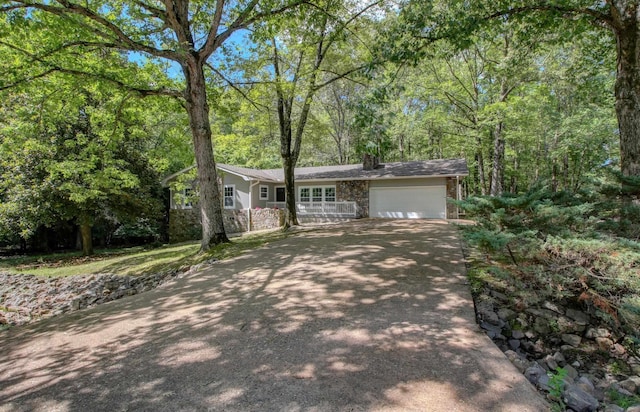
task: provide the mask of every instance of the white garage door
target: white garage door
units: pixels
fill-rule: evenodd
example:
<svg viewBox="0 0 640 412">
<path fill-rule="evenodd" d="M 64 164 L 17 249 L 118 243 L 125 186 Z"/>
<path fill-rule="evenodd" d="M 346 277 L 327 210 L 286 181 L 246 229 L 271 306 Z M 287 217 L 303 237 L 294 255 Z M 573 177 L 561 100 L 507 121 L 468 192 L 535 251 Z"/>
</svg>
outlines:
<svg viewBox="0 0 640 412">
<path fill-rule="evenodd" d="M 414 186 L 410 187 L 370 187 L 370 217 L 387 218 L 408 218 L 412 219 L 423 218 L 446 218 L 446 190 L 444 186 Z"/>
</svg>

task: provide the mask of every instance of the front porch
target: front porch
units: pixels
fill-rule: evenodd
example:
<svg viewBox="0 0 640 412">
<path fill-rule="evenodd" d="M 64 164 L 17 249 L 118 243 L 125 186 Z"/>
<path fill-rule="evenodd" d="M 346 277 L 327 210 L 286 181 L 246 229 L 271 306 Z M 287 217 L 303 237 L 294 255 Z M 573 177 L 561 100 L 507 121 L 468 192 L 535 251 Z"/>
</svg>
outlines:
<svg viewBox="0 0 640 412">
<path fill-rule="evenodd" d="M 356 202 L 348 201 L 344 201 L 342 202 L 296 202 L 296 211 L 299 216 L 330 217 L 342 217 L 355 218 L 357 215 L 357 211 Z M 286 209 L 286 202 L 267 202 L 267 207 L 275 209 Z"/>
</svg>

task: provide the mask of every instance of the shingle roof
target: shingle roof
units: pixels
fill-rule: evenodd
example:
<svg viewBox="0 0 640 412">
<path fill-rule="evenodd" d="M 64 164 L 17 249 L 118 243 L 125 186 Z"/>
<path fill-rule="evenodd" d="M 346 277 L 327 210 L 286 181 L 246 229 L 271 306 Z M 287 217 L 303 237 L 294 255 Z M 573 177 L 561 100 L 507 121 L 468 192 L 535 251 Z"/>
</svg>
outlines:
<svg viewBox="0 0 640 412">
<path fill-rule="evenodd" d="M 359 180 L 380 179 L 449 176 L 468 176 L 468 169 L 465 159 L 438 159 L 434 160 L 384 163 L 374 170 L 363 170 L 362 164 L 311 167 L 301 167 L 295 169 L 295 180 L 300 181 L 325 180 Z M 268 182 L 284 182 L 284 176 L 283 169 L 254 169 L 224 164 L 217 164 L 218 168 L 224 171 L 246 177 L 250 179 Z M 162 182 L 165 186 L 177 176 L 196 166 L 192 166 L 165 178 Z"/>
<path fill-rule="evenodd" d="M 385 163 L 373 170 L 363 170 L 362 164 L 310 167 L 295 168 L 295 177 L 296 181 L 315 180 L 363 180 L 383 178 L 454 176 L 468 176 L 468 169 L 465 159 L 438 159 L 436 160 L 418 161 Z M 219 164 L 221 169 L 259 180 L 280 182 L 284 181 L 284 173 L 282 169 L 273 169 L 259 170 Z"/>
<path fill-rule="evenodd" d="M 254 169 L 235 166 L 224 164 L 217 164 L 217 167 L 225 171 L 244 176 L 258 180 L 273 181 L 279 181 L 283 180 L 283 175 L 282 170 L 274 169 Z M 279 174 L 273 172 L 280 172 L 280 176 Z"/>
</svg>

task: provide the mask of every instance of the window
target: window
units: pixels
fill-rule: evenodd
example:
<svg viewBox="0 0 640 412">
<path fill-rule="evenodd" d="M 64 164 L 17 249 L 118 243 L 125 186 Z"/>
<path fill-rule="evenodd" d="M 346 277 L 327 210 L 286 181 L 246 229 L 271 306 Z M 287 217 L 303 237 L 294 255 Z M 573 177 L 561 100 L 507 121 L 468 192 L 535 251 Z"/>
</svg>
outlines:
<svg viewBox="0 0 640 412">
<path fill-rule="evenodd" d="M 325 187 L 324 190 L 324 201 L 327 202 L 335 202 L 336 200 L 336 188 L 334 187 Z"/>
<path fill-rule="evenodd" d="M 299 202 L 336 202 L 336 190 L 335 186 L 328 186 L 324 187 L 320 186 L 313 187 L 301 187 L 299 190 Z"/>
<path fill-rule="evenodd" d="M 174 209 L 191 209 L 195 200 L 197 200 L 197 193 L 194 189 L 190 188 L 186 188 L 181 190 L 177 190 L 171 189 L 171 207 Z"/>
<path fill-rule="evenodd" d="M 191 209 L 193 206 L 193 199 L 194 193 L 193 189 L 189 188 L 184 189 L 183 208 L 186 209 Z"/>
<path fill-rule="evenodd" d="M 235 207 L 235 186 L 233 185 L 224 186 L 224 208 L 227 209 L 234 209 Z"/>
<path fill-rule="evenodd" d="M 259 190 L 259 199 L 262 200 L 268 200 L 269 198 L 269 188 L 268 186 L 260 185 Z"/>
<path fill-rule="evenodd" d="M 312 190 L 312 201 L 315 202 L 322 202 L 323 200 L 323 192 L 322 187 L 313 187 Z"/>
<path fill-rule="evenodd" d="M 300 188 L 300 198 L 299 196 L 300 202 L 309 202 L 310 200 L 310 189 L 308 188 Z"/>
</svg>

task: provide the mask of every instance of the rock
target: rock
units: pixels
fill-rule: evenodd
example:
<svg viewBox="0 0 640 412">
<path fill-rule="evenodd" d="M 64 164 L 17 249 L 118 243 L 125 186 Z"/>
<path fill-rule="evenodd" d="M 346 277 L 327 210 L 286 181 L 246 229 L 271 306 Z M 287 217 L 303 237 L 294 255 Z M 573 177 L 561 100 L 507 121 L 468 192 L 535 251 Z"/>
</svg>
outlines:
<svg viewBox="0 0 640 412">
<path fill-rule="evenodd" d="M 480 327 L 486 331 L 488 336 L 493 339 L 494 338 L 500 334 L 501 334 L 502 329 L 498 326 L 484 321 L 480 323 Z"/>
<path fill-rule="evenodd" d="M 550 310 L 559 314 L 564 314 L 564 310 L 562 308 L 555 304 L 551 302 L 547 301 L 545 301 L 542 305 L 543 308 Z"/>
<path fill-rule="evenodd" d="M 581 311 L 572 309 L 567 309 L 565 315 L 570 318 L 574 320 L 577 323 L 581 325 L 586 325 L 589 323 L 590 317 L 585 313 Z"/>
<path fill-rule="evenodd" d="M 557 362 L 552 355 L 547 355 L 544 359 L 544 361 L 550 370 L 556 370 L 559 366 Z"/>
<path fill-rule="evenodd" d="M 532 331 L 526 331 L 525 333 L 525 337 L 532 340 L 536 337 L 535 333 Z"/>
<path fill-rule="evenodd" d="M 94 304 L 99 304 L 117 299 L 136 292 L 134 285 L 149 289 L 169 279 L 167 274 L 155 274 L 133 278 L 111 274 L 86 275 L 70 276 L 51 279 L 42 278 L 31 275 L 19 274 L 15 275 L 0 273 L 0 293 L 2 305 L 14 310 L 5 321 L 15 325 L 21 325 L 42 318 L 61 314 L 71 310 L 78 310 Z"/>
<path fill-rule="evenodd" d="M 484 323 L 486 323 L 497 326 L 501 328 L 505 324 L 500 319 L 493 309 L 493 305 L 487 301 L 483 301 L 476 305 L 476 308 L 478 316 Z"/>
<path fill-rule="evenodd" d="M 580 345 L 582 339 L 580 336 L 572 334 L 562 334 L 561 337 L 563 342 L 564 342 L 574 347 L 576 347 Z"/>
<path fill-rule="evenodd" d="M 521 357 L 514 351 L 512 350 L 508 350 L 504 352 L 504 354 L 512 363 L 514 358 L 515 359 Z"/>
<path fill-rule="evenodd" d="M 639 395 L 640 393 L 640 376 L 630 376 L 628 379 L 632 381 L 636 386 L 636 391 Z"/>
<path fill-rule="evenodd" d="M 575 368 L 574 369 L 571 365 L 567 365 L 563 368 L 567 371 L 567 377 L 571 378 L 573 380 L 577 379 L 579 375 L 579 374 Z"/>
<path fill-rule="evenodd" d="M 568 385 L 564 391 L 563 398 L 565 404 L 575 412 L 595 412 L 599 404 L 597 399 L 592 395 L 585 391 L 577 385 Z"/>
<path fill-rule="evenodd" d="M 521 344 L 520 340 L 516 339 L 509 339 L 508 342 L 510 348 L 514 350 L 518 349 L 519 348 Z"/>
<path fill-rule="evenodd" d="M 543 374 L 545 375 L 540 376 L 537 382 L 537 387 L 542 390 L 545 391 L 549 392 L 550 390 L 549 382 L 550 380 L 549 376 L 547 374 Z"/>
<path fill-rule="evenodd" d="M 617 405 L 613 404 L 610 404 L 606 406 L 603 412 L 625 412 L 625 410 L 621 407 Z"/>
<path fill-rule="evenodd" d="M 554 319 L 558 316 L 557 315 L 556 313 L 550 310 L 545 309 L 527 308 L 526 312 L 536 317 L 537 318 L 542 318 L 548 320 Z"/>
<path fill-rule="evenodd" d="M 550 333 L 551 331 L 548 321 L 545 318 L 541 317 L 536 317 L 534 323 L 533 328 L 535 332 L 542 335 L 546 335 Z"/>
<path fill-rule="evenodd" d="M 528 366 L 528 362 L 524 359 L 521 358 L 517 353 L 512 350 L 507 350 L 507 351 L 503 353 L 505 354 L 512 364 L 518 369 L 520 373 L 524 372 Z"/>
<path fill-rule="evenodd" d="M 631 406 L 626 409 L 626 412 L 640 412 L 640 404 L 636 404 L 636 405 Z"/>
<path fill-rule="evenodd" d="M 627 379 L 620 382 L 619 383 L 620 387 L 624 389 L 630 393 L 633 394 L 637 391 L 638 387 L 636 383 L 631 379 Z"/>
<path fill-rule="evenodd" d="M 576 383 L 580 388 L 589 393 L 593 395 L 595 391 L 595 387 L 591 381 L 586 377 L 584 376 L 579 377 L 579 378 Z"/>
<path fill-rule="evenodd" d="M 500 292 L 494 290 L 490 290 L 490 295 L 499 300 L 506 303 L 507 302 L 509 302 L 509 300 L 508 296 Z"/>
<path fill-rule="evenodd" d="M 559 364 L 557 365 L 563 366 L 566 364 L 566 360 L 564 356 L 561 352 L 557 351 L 556 351 L 553 356 L 553 359 Z"/>
<path fill-rule="evenodd" d="M 512 330 L 512 338 L 521 340 L 522 339 L 526 336 L 525 335 L 521 330 Z"/>
<path fill-rule="evenodd" d="M 516 312 L 507 308 L 502 308 L 498 310 L 497 315 L 500 319 L 506 322 L 513 320 L 517 316 Z"/>
<path fill-rule="evenodd" d="M 617 357 L 621 357 L 625 355 L 626 353 L 626 349 L 622 345 L 618 343 L 614 343 L 610 348 L 609 353 L 613 356 Z"/>
<path fill-rule="evenodd" d="M 602 328 L 588 328 L 586 332 L 585 337 L 589 339 L 603 338 L 607 338 L 611 336 L 611 332 L 606 329 Z"/>
<path fill-rule="evenodd" d="M 613 341 L 611 339 L 603 337 L 596 337 L 595 339 L 598 347 L 601 351 L 608 352 L 609 350 L 613 345 Z"/>
<path fill-rule="evenodd" d="M 586 326 L 582 325 L 575 321 L 564 316 L 560 316 L 557 320 L 558 330 L 563 333 L 582 332 L 585 330 Z"/>
<path fill-rule="evenodd" d="M 542 376 L 547 376 L 546 370 L 536 363 L 524 370 L 524 375 L 533 385 L 537 385 L 539 381 Z"/>
</svg>

